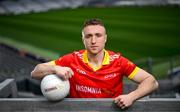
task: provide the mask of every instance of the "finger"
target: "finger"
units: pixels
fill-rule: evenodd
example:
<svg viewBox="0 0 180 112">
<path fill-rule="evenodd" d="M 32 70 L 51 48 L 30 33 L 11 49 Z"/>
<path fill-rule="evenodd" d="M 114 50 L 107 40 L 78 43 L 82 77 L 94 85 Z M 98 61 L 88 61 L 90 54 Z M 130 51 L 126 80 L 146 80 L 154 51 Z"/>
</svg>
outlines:
<svg viewBox="0 0 180 112">
<path fill-rule="evenodd" d="M 66 75 L 64 75 L 60 77 L 64 80 L 67 80 Z"/>
<path fill-rule="evenodd" d="M 114 100 L 114 103 L 118 103 L 118 99 L 116 97 Z"/>
<path fill-rule="evenodd" d="M 124 100 L 121 98 L 119 99 L 121 103 L 124 103 Z"/>
<path fill-rule="evenodd" d="M 114 97 L 114 102 L 117 103 L 119 102 L 121 98 L 120 97 L 116 97 L 115 99 Z"/>
<path fill-rule="evenodd" d="M 69 69 L 68 74 L 69 72 L 69 77 L 71 78 L 74 74 L 75 73 L 71 70 L 73 69 Z"/>
<path fill-rule="evenodd" d="M 67 70 L 65 70 L 64 73 L 63 78 L 64 80 L 68 80 L 69 78 L 69 74 Z"/>
<path fill-rule="evenodd" d="M 123 103 L 119 101 L 117 104 L 121 107 L 125 106 L 124 105 Z"/>
<path fill-rule="evenodd" d="M 61 71 L 63 72 L 57 72 L 57 74 L 61 79 L 66 80 L 66 71 Z"/>
<path fill-rule="evenodd" d="M 74 73 L 72 69 L 70 67 L 70 72 L 71 76 L 75 74 Z"/>
<path fill-rule="evenodd" d="M 126 109 L 127 107 L 126 106 L 122 106 L 121 109 Z"/>
<path fill-rule="evenodd" d="M 69 70 L 67 73 L 67 78 L 71 78 L 72 76 L 71 72 Z"/>
<path fill-rule="evenodd" d="M 74 74 L 71 68 L 66 67 L 66 73 L 67 71 L 66 76 L 67 74 L 68 78 L 72 77 L 73 73 Z"/>
<path fill-rule="evenodd" d="M 70 74 L 67 70 L 65 74 L 64 77 L 65 75 L 65 80 L 69 79 L 70 78 Z"/>
</svg>

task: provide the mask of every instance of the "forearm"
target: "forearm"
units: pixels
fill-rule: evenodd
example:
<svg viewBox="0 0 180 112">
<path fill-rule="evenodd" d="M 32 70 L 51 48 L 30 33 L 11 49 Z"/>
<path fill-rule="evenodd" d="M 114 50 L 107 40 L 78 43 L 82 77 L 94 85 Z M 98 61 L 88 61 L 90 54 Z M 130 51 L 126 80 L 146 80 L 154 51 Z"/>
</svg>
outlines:
<svg viewBox="0 0 180 112">
<path fill-rule="evenodd" d="M 150 76 L 151 77 L 148 77 L 139 84 L 137 89 L 128 94 L 134 99 L 134 101 L 150 93 L 156 89 L 158 88 L 158 84 L 156 80 L 155 81 L 154 77 Z"/>
<path fill-rule="evenodd" d="M 49 74 L 55 73 L 55 66 L 53 65 L 40 64 L 39 63 L 31 73 L 31 77 L 37 79 L 41 79 L 45 76 Z"/>
</svg>

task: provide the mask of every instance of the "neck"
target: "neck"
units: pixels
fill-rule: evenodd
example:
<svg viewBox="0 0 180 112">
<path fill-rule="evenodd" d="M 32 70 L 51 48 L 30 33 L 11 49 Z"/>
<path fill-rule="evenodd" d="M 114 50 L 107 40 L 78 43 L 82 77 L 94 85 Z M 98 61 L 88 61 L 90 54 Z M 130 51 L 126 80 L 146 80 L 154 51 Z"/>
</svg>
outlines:
<svg viewBox="0 0 180 112">
<path fill-rule="evenodd" d="M 89 63 L 90 63 L 95 66 L 100 66 L 102 63 L 104 56 L 104 50 L 103 50 L 97 54 L 93 54 L 88 52 L 88 59 Z"/>
</svg>

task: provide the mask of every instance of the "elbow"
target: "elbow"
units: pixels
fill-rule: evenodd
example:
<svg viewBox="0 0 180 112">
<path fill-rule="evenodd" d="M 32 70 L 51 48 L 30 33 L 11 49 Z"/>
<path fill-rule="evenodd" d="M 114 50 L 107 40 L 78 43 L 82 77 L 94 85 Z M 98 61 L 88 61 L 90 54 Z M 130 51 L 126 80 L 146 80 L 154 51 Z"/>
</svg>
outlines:
<svg viewBox="0 0 180 112">
<path fill-rule="evenodd" d="M 36 78 L 35 75 L 36 77 L 35 70 L 37 68 L 34 68 L 33 72 L 32 70 L 30 75 L 31 77 L 32 78 Z"/>
<path fill-rule="evenodd" d="M 35 66 L 34 70 L 31 71 L 31 78 L 37 79 L 38 77 L 38 72 L 41 67 L 41 64 L 39 64 Z"/>
<path fill-rule="evenodd" d="M 31 78 L 35 78 L 34 75 L 34 70 L 30 72 L 32 73 L 30 74 Z"/>
<path fill-rule="evenodd" d="M 159 84 L 157 80 L 153 77 L 153 81 L 151 82 L 153 82 L 153 86 L 154 90 L 157 90 L 159 86 Z"/>
<path fill-rule="evenodd" d="M 155 85 L 154 83 L 155 87 L 155 90 L 159 88 L 159 84 L 158 81 L 155 80 Z"/>
<path fill-rule="evenodd" d="M 154 76 L 150 75 L 152 76 L 148 76 L 150 77 L 146 79 L 149 79 L 146 81 L 150 83 L 148 83 L 151 89 L 150 88 L 151 92 L 152 92 L 158 89 L 159 85 L 158 81 L 156 80 Z"/>
</svg>

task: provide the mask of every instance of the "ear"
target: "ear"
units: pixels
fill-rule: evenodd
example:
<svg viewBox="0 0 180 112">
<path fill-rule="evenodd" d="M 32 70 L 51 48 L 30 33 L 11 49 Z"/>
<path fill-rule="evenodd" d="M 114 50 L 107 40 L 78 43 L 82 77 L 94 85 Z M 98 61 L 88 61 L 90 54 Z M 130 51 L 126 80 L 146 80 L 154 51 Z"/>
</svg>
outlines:
<svg viewBox="0 0 180 112">
<path fill-rule="evenodd" d="M 84 35 L 82 30 L 82 37 L 81 38 L 84 45 Z"/>
<path fill-rule="evenodd" d="M 107 34 L 105 34 L 105 44 L 107 40 Z"/>
<path fill-rule="evenodd" d="M 84 45 L 85 45 L 84 39 L 83 35 L 81 38 Z"/>
</svg>

